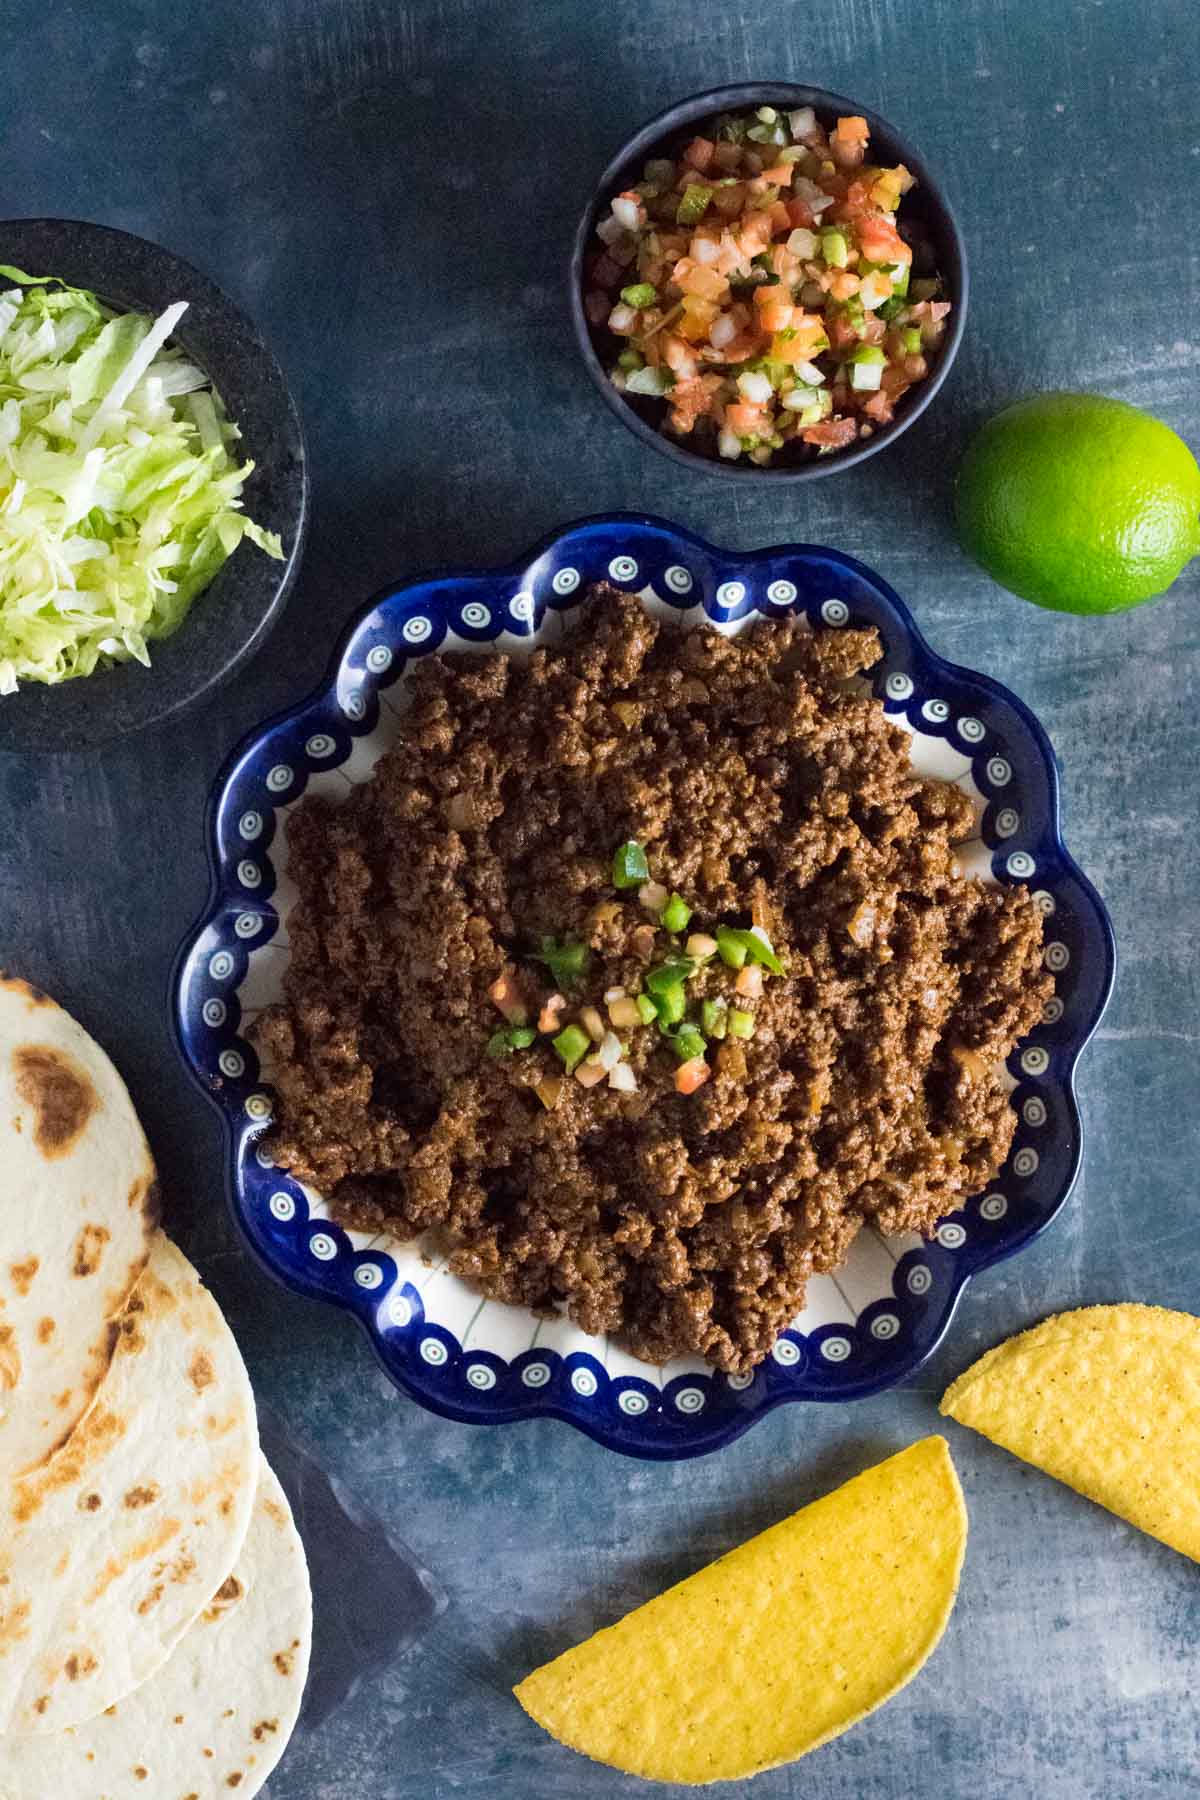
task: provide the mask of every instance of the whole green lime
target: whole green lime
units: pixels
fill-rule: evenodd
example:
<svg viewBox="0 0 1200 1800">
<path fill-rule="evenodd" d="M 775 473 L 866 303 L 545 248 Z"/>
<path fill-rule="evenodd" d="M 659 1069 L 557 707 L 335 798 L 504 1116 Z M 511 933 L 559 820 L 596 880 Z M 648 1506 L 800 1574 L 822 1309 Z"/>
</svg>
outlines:
<svg viewBox="0 0 1200 1800">
<path fill-rule="evenodd" d="M 956 482 L 956 515 L 963 546 L 1004 588 L 1043 607 L 1096 615 L 1126 609 L 1163 593 L 1200 549 L 1200 466 L 1183 440 L 1163 423 L 1128 403 L 1097 395 L 1051 392 L 1015 403 L 984 425 L 968 446 Z"/>
</svg>

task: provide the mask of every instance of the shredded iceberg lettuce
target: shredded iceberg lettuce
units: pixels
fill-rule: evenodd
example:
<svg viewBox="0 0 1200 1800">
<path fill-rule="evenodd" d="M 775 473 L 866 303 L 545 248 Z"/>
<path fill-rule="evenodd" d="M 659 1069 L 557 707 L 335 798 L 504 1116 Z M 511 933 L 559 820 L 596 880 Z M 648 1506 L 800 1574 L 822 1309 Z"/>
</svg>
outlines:
<svg viewBox="0 0 1200 1800">
<path fill-rule="evenodd" d="M 244 537 L 275 559 L 284 556 L 278 536 L 247 519 L 241 509 L 242 486 L 255 465 L 230 454 L 240 435 L 204 372 L 168 341 L 187 303 L 171 305 L 157 320 L 137 313 L 115 314 L 88 291 L 0 264 L 0 278 L 14 285 L 0 293 L 0 697 L 15 691 L 21 681 L 56 682 L 89 675 L 99 666 L 134 659 L 149 665 L 149 644 L 171 634 Z"/>
</svg>

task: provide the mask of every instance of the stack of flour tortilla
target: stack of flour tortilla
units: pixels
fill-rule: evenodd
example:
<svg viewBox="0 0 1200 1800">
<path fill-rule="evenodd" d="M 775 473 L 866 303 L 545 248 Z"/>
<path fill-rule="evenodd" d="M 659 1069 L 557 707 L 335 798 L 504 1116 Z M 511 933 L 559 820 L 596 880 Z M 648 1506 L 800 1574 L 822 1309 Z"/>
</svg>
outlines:
<svg viewBox="0 0 1200 1800">
<path fill-rule="evenodd" d="M 257 1795 L 282 1754 L 298 1716 L 311 1646 L 311 1595 L 304 1553 L 283 1492 L 260 1454 L 252 1390 L 233 1335 L 191 1265 L 159 1228 L 154 1166 L 130 1098 L 106 1055 L 60 1007 L 20 981 L 0 978 L 0 1800 L 226 1800 Z"/>
</svg>

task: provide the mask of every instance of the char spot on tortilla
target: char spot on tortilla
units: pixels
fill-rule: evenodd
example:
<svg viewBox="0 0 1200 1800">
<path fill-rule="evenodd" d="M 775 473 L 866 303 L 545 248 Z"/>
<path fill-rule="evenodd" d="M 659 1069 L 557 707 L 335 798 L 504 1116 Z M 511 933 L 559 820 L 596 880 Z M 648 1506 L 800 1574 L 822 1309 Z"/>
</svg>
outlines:
<svg viewBox="0 0 1200 1800">
<path fill-rule="evenodd" d="M 36 1330 L 37 1341 L 41 1344 L 47 1344 L 54 1334 L 56 1328 L 54 1319 L 46 1315 L 39 1321 Z"/>
<path fill-rule="evenodd" d="M 300 1642 L 297 1638 L 287 1650 L 276 1653 L 273 1659 L 277 1670 L 283 1677 L 290 1677 L 294 1669 L 294 1653 L 300 1646 Z"/>
<path fill-rule="evenodd" d="M 36 1147 L 49 1161 L 65 1155 L 78 1140 L 99 1104 L 99 1098 L 89 1076 L 59 1049 L 43 1045 L 23 1045 L 13 1053 L 17 1092 L 33 1111 L 35 1120 L 34 1135 Z"/>
<path fill-rule="evenodd" d="M 245 1591 L 242 1583 L 236 1575 L 230 1575 L 217 1591 L 203 1615 L 206 1622 L 212 1622 L 223 1616 L 235 1604 L 242 1599 Z"/>
<path fill-rule="evenodd" d="M 13 1326 L 0 1323 L 0 1388 L 11 1391 L 17 1388 L 21 1377 L 22 1362 Z"/>
<path fill-rule="evenodd" d="M 100 1510 L 103 1504 L 101 1494 L 94 1492 L 90 1492 L 80 1496 L 77 1505 L 79 1510 L 90 1513 Z"/>
<path fill-rule="evenodd" d="M 0 1611 L 0 1658 L 7 1654 L 16 1644 L 28 1636 L 28 1620 L 30 1612 L 30 1602 L 22 1601 L 12 1607 Z"/>
<path fill-rule="evenodd" d="M 139 1616 L 146 1616 L 158 1603 L 162 1597 L 164 1589 L 161 1583 L 156 1583 L 148 1592 L 138 1604 L 136 1609 Z"/>
<path fill-rule="evenodd" d="M 176 1519 L 168 1518 L 161 1521 L 151 1534 L 134 1545 L 121 1557 L 110 1557 L 87 1596 L 87 1604 L 91 1605 L 99 1601 L 114 1582 L 122 1578 L 133 1565 L 144 1561 L 165 1547 L 180 1531 L 180 1523 Z M 156 1575 L 162 1571 L 155 1569 Z"/>
<path fill-rule="evenodd" d="M 89 1467 L 103 1458 L 126 1431 L 126 1421 L 101 1406 L 85 1417 L 70 1435 L 62 1448 L 48 1463 L 15 1484 L 12 1514 L 17 1523 L 24 1524 L 34 1516 L 49 1493 L 80 1482 Z"/>
<path fill-rule="evenodd" d="M 226 1779 L 226 1785 L 231 1788 L 235 1788 L 239 1786 L 244 1778 L 242 1772 L 232 1772 Z"/>
<path fill-rule="evenodd" d="M 261 1721 L 253 1727 L 252 1735 L 256 1742 L 262 1742 L 268 1734 L 277 1733 L 279 1728 L 278 1719 Z"/>
<path fill-rule="evenodd" d="M 161 1496 L 161 1489 L 155 1482 L 145 1485 L 132 1487 L 125 1495 L 123 1504 L 128 1509 L 137 1509 L 151 1504 Z"/>
<path fill-rule="evenodd" d="M 42 1695 L 33 1704 L 33 1709 L 39 1716 L 45 1714 L 50 1702 L 50 1695 Z"/>
<path fill-rule="evenodd" d="M 275 1524 L 281 1529 L 285 1529 L 288 1524 L 288 1518 L 284 1509 L 272 1498 L 266 1498 L 263 1502 L 263 1509 Z"/>
<path fill-rule="evenodd" d="M 23 1298 L 27 1296 L 40 1267 L 39 1260 L 35 1255 L 23 1262 L 10 1265 L 10 1274 L 19 1295 Z"/>
<path fill-rule="evenodd" d="M 82 1229 L 76 1242 L 72 1270 L 73 1275 L 78 1278 L 86 1278 L 98 1273 L 103 1256 L 104 1246 L 111 1238 L 107 1227 L 88 1222 Z"/>
<path fill-rule="evenodd" d="M 141 1780 L 147 1779 L 148 1775 L 148 1771 L 144 1766 L 138 1765 L 133 1768 L 133 1773 L 136 1779 Z"/>
<path fill-rule="evenodd" d="M 92 1652 L 85 1650 L 82 1655 L 73 1653 L 65 1660 L 64 1669 L 70 1681 L 74 1682 L 95 1673 L 99 1666 L 98 1660 Z"/>
<path fill-rule="evenodd" d="M 182 1725 L 185 1721 L 185 1716 L 182 1714 L 176 1714 L 173 1721 L 177 1725 Z"/>
<path fill-rule="evenodd" d="M 188 1369 L 188 1378 L 197 1392 L 201 1392 L 215 1381 L 215 1373 L 211 1359 L 204 1351 L 198 1350 L 194 1355 Z"/>
<path fill-rule="evenodd" d="M 152 1168 L 132 1183 L 128 1198 L 128 1206 L 130 1210 L 143 1209 L 148 1229 L 157 1226 L 161 1213 L 161 1191 Z"/>
</svg>

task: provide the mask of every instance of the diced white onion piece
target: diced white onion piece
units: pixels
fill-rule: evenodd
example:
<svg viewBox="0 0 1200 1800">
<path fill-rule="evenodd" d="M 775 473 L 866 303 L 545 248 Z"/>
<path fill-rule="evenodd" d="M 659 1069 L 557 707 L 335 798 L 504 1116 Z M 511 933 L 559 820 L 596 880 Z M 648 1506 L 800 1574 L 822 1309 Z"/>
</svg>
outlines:
<svg viewBox="0 0 1200 1800">
<path fill-rule="evenodd" d="M 697 960 L 706 960 L 716 954 L 718 947 L 716 940 L 708 934 L 702 933 L 693 933 L 687 939 L 685 945 L 685 954 Z"/>
<path fill-rule="evenodd" d="M 612 203 L 612 214 L 622 228 L 627 231 L 636 231 L 640 222 L 640 207 L 636 200 L 626 196 L 618 196 Z"/>
<path fill-rule="evenodd" d="M 815 396 L 813 388 L 805 385 L 798 385 L 782 395 L 782 405 L 787 409 L 792 411 L 801 412 L 813 403 Z"/>
<path fill-rule="evenodd" d="M 636 1092 L 638 1086 L 634 1070 L 627 1062 L 619 1062 L 611 1071 L 609 1075 L 609 1087 L 620 1092 Z"/>
<path fill-rule="evenodd" d="M 625 228 L 616 217 L 611 214 L 599 221 L 596 227 L 596 234 L 602 242 L 608 245 L 618 240 L 625 233 Z"/>
<path fill-rule="evenodd" d="M 818 387 L 822 386 L 825 378 L 821 370 L 814 362 L 804 362 L 795 366 L 795 373 L 798 380 L 811 386 Z"/>
<path fill-rule="evenodd" d="M 814 109 L 810 107 L 803 107 L 790 112 L 788 116 L 790 129 L 793 138 L 802 140 L 815 132 L 817 123 Z"/>
<path fill-rule="evenodd" d="M 622 1044 L 614 1032 L 609 1031 L 604 1034 L 596 1055 L 607 1072 L 613 1070 L 621 1059 L 622 1053 Z"/>
<path fill-rule="evenodd" d="M 624 997 L 626 992 L 625 988 L 620 985 L 614 985 L 604 992 L 604 998 L 606 1005 L 611 1003 Z"/>
<path fill-rule="evenodd" d="M 737 334 L 737 325 L 731 316 L 727 313 L 722 313 L 714 321 L 709 332 L 709 339 L 714 348 L 721 349 L 730 343 Z"/>
<path fill-rule="evenodd" d="M 607 1072 L 597 1056 L 593 1055 L 578 1065 L 574 1072 L 576 1081 L 585 1088 L 591 1088 L 603 1081 Z"/>
<path fill-rule="evenodd" d="M 761 997 L 763 990 L 763 970 L 756 964 L 745 964 L 738 973 L 735 985 L 735 991 L 740 997 L 756 999 Z"/>
<path fill-rule="evenodd" d="M 739 437 L 731 429 L 724 428 L 719 432 L 718 443 L 718 450 L 721 457 L 728 459 L 737 459 L 741 453 L 741 445 Z"/>
<path fill-rule="evenodd" d="M 807 228 L 796 228 L 789 235 L 786 246 L 791 253 L 803 259 L 811 259 L 817 255 L 819 241 L 815 233 Z"/>
<path fill-rule="evenodd" d="M 771 383 L 767 376 L 760 371 L 750 371 L 738 376 L 737 383 L 739 390 L 746 401 L 752 404 L 763 404 L 770 400 L 773 392 Z"/>
<path fill-rule="evenodd" d="M 709 265 L 714 263 L 720 258 L 721 248 L 719 241 L 711 237 L 698 235 L 693 238 L 691 249 L 691 255 L 697 263 Z"/>
<path fill-rule="evenodd" d="M 642 885 L 638 892 L 639 903 L 647 910 L 656 913 L 661 913 L 670 898 L 669 891 L 661 882 L 649 881 Z"/>
<path fill-rule="evenodd" d="M 636 309 L 624 303 L 620 303 L 614 307 L 609 315 L 608 323 L 611 330 L 616 333 L 627 334 L 633 330 L 637 317 Z"/>
</svg>

